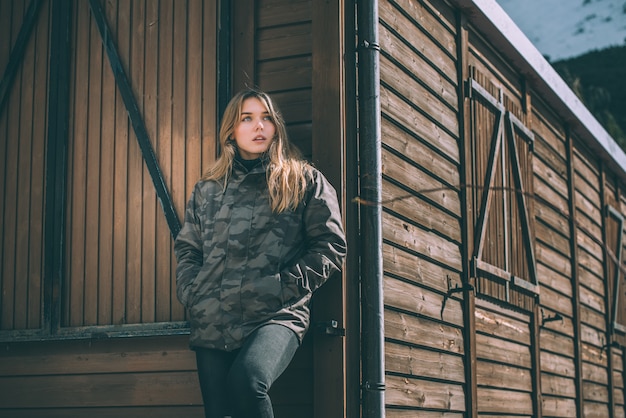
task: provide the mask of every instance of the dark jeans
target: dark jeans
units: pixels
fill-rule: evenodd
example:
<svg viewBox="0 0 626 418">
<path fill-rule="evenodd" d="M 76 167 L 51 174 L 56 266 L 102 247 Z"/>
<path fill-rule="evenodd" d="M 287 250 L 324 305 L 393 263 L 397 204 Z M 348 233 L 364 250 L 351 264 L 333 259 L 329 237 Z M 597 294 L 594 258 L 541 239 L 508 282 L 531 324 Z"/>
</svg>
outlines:
<svg viewBox="0 0 626 418">
<path fill-rule="evenodd" d="M 299 345 L 299 341 L 293 331 L 281 325 L 270 324 L 259 328 L 248 337 L 240 349 L 229 352 L 219 350 L 196 348 L 196 355 L 200 385 L 204 404 L 206 418 L 222 418 L 227 415 L 236 418 L 274 418 L 273 409 L 268 393 L 272 384 L 284 371 L 291 361 Z"/>
</svg>

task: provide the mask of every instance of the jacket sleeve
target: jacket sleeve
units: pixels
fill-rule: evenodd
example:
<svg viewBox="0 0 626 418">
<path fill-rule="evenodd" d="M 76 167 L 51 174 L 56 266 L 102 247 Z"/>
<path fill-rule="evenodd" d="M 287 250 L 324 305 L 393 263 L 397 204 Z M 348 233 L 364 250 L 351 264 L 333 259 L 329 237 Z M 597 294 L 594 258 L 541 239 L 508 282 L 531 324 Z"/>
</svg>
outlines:
<svg viewBox="0 0 626 418">
<path fill-rule="evenodd" d="M 318 288 L 335 272 L 341 270 L 346 254 L 347 248 L 336 191 L 324 176 L 318 171 L 314 169 L 312 189 L 307 200 L 303 216 L 303 226 L 306 236 L 306 246 L 300 257 L 292 264 L 281 271 L 281 276 L 286 276 L 312 292 Z"/>
<path fill-rule="evenodd" d="M 178 299 L 184 306 L 188 306 L 191 286 L 196 278 L 202 266 L 203 260 L 202 246 L 201 227 L 197 211 L 197 197 L 198 189 L 197 185 L 188 202 L 185 213 L 183 225 L 174 242 L 174 250 L 177 261 L 176 274 L 176 286 Z"/>
</svg>

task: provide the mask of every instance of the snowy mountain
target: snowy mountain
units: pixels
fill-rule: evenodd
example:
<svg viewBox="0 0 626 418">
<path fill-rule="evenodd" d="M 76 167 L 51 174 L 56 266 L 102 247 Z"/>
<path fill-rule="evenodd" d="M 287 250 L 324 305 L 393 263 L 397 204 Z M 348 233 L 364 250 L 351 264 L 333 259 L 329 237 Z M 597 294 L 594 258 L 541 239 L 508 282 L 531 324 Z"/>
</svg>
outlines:
<svg viewBox="0 0 626 418">
<path fill-rule="evenodd" d="M 542 54 L 551 61 L 555 61 L 575 57 L 595 49 L 603 49 L 610 46 L 626 45 L 626 0 L 495 0 L 499 4 Z"/>
</svg>

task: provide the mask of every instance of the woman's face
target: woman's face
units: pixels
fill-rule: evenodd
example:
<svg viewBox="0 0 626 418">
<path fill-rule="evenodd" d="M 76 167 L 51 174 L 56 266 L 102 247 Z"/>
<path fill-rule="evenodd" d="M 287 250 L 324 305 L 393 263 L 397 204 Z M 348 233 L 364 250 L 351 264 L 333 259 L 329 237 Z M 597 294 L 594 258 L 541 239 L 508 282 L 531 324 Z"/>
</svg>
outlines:
<svg viewBox="0 0 626 418">
<path fill-rule="evenodd" d="M 244 100 L 241 113 L 240 120 L 236 123 L 233 134 L 236 143 L 242 158 L 249 160 L 259 158 L 263 153 L 267 151 L 274 137 L 276 129 L 271 117 L 264 104 L 258 98 L 251 97 Z"/>
</svg>

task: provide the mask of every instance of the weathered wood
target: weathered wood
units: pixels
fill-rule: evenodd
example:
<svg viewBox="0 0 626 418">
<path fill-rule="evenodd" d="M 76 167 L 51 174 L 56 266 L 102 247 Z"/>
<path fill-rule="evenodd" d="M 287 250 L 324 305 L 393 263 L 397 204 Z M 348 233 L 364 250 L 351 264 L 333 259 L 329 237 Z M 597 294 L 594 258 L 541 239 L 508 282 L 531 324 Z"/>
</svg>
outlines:
<svg viewBox="0 0 626 418">
<path fill-rule="evenodd" d="M 583 382 L 584 393 L 586 401 L 591 401 L 604 403 L 608 403 L 608 389 L 606 385 L 601 385 L 594 382 Z"/>
<path fill-rule="evenodd" d="M 608 378 L 606 368 L 606 361 L 597 361 L 593 362 L 588 361 L 584 361 L 582 371 L 582 378 L 586 380 L 604 384 L 608 384 Z M 599 350 L 593 354 L 597 354 L 597 358 L 601 359 Z M 584 343 L 582 347 L 585 347 Z"/>
<path fill-rule="evenodd" d="M 531 393 L 478 387 L 478 407 L 479 413 L 487 413 L 492 414 L 497 413 L 505 415 L 509 414 L 531 416 L 533 412 L 532 403 L 532 398 Z"/>
<path fill-rule="evenodd" d="M 571 317 L 573 312 L 573 308 L 571 304 L 571 300 L 569 296 L 555 291 L 547 287 L 541 288 L 542 306 L 547 308 L 566 316 Z"/>
<path fill-rule="evenodd" d="M 553 229 L 562 235 L 569 238 L 570 232 L 567 217 L 567 212 L 562 212 L 550 206 L 546 205 L 539 201 L 536 201 L 534 207 L 537 220 L 547 224 Z M 540 197 L 540 192 L 535 189 L 535 193 Z"/>
<path fill-rule="evenodd" d="M 535 228 L 537 244 L 543 245 L 565 256 L 569 256 L 569 237 L 564 236 L 551 228 L 542 222 L 536 222 Z"/>
<path fill-rule="evenodd" d="M 541 373 L 541 386 L 543 395 L 560 396 L 558 397 L 574 398 L 576 395 L 576 386 L 573 378 L 559 376 L 547 373 Z"/>
<path fill-rule="evenodd" d="M 454 269 L 461 270 L 461 261 L 459 251 L 459 247 L 455 244 L 433 233 L 421 229 L 408 223 L 383 212 L 383 239 L 392 242 L 409 250 L 423 255 L 428 258 L 449 266 Z"/>
<path fill-rule="evenodd" d="M 537 176 L 537 180 L 543 181 L 565 199 L 568 199 L 568 191 L 567 180 L 564 176 L 564 172 L 558 172 L 540 158 L 533 158 L 533 173 Z"/>
<path fill-rule="evenodd" d="M 576 416 L 576 403 L 574 399 L 568 398 L 557 397 L 547 396 L 543 396 L 543 415 L 548 416 L 562 418 L 567 418 Z"/>
<path fill-rule="evenodd" d="M 584 402 L 583 409 L 583 413 L 585 418 L 605 418 L 609 415 L 609 411 L 607 405 L 602 403 L 590 402 Z"/>
<path fill-rule="evenodd" d="M 448 291 L 449 286 L 453 288 L 461 286 L 461 281 L 460 274 L 422 258 L 404 251 L 399 248 L 383 243 L 383 267 L 384 271 L 420 286 L 432 289 L 444 293 Z"/>
<path fill-rule="evenodd" d="M 429 86 L 425 86 L 411 77 L 413 70 L 398 66 L 402 64 L 392 61 L 384 55 L 380 58 L 381 71 L 385 76 L 383 80 L 387 88 L 394 91 L 394 93 L 413 106 L 430 115 L 442 125 L 453 132 L 458 136 L 458 121 L 455 107 L 451 108 L 449 104 L 443 103 L 439 97 L 433 94 Z M 438 92 L 442 89 L 439 87 L 434 91 Z M 454 86 L 449 86 L 448 89 L 453 90 Z"/>
<path fill-rule="evenodd" d="M 603 270 L 597 271 L 594 266 L 588 266 L 584 265 L 579 270 L 579 275 L 584 286 L 587 292 L 591 294 L 590 298 L 594 299 L 599 296 L 603 298 L 606 295 L 608 282 L 610 279 L 604 279 Z M 606 312 L 605 303 L 604 301 L 600 303 L 589 301 L 589 306 L 596 309 L 604 315 Z M 599 305 L 603 308 L 598 309 Z"/>
<path fill-rule="evenodd" d="M 387 405 L 392 405 L 417 408 L 439 409 L 444 410 L 459 411 L 463 411 L 464 407 L 464 394 L 462 386 L 448 383 L 442 383 L 426 380 L 394 376 L 387 376 L 386 380 L 385 401 Z"/>
<path fill-rule="evenodd" d="M 456 137 L 450 134 L 422 113 L 400 100 L 388 90 L 381 86 L 381 108 L 384 116 L 388 117 L 415 133 L 419 137 L 424 139 L 427 143 L 436 144 L 436 147 L 455 161 L 459 161 L 459 150 Z"/>
<path fill-rule="evenodd" d="M 524 321 L 508 316 L 504 312 L 490 311 L 481 309 L 477 309 L 475 314 L 476 318 L 476 331 L 488 335 L 520 343 L 526 345 L 530 345 L 530 331 L 528 318 Z"/>
<path fill-rule="evenodd" d="M 453 186 L 459 187 L 460 183 L 459 176 L 459 166 L 453 161 L 447 159 L 448 156 L 443 154 L 422 138 L 415 136 L 413 132 L 398 125 L 388 118 L 383 118 L 381 122 L 381 128 L 382 140 L 385 145 L 396 151 L 401 155 L 411 156 L 412 161 L 417 165 L 432 173 L 436 177 Z"/>
<path fill-rule="evenodd" d="M 385 345 L 385 367 L 388 372 L 392 372 L 407 375 L 428 379 L 436 379 L 464 383 L 464 378 L 463 357 L 458 355 L 452 355 L 441 352 L 387 342 Z"/>
<path fill-rule="evenodd" d="M 456 215 L 460 215 L 460 205 L 458 193 L 455 189 L 430 174 L 426 169 L 418 167 L 402 159 L 398 156 L 384 148 L 381 157 L 383 166 L 382 169 L 384 176 L 388 176 L 401 183 L 412 190 L 417 194 L 422 195 L 449 211 Z"/>
<path fill-rule="evenodd" d="M 585 307 L 595 311 L 600 314 L 604 313 L 606 308 L 605 305 L 603 295 L 596 294 L 586 287 L 581 285 L 580 288 L 580 298 L 581 304 Z M 581 310 L 584 309 L 581 305 Z M 603 325 L 602 328 L 606 328 Z"/>
<path fill-rule="evenodd" d="M 414 26 L 427 33 L 434 35 L 433 37 L 449 55 L 454 56 L 457 52 L 455 48 L 456 43 L 455 34 L 456 29 L 454 11 L 448 4 L 443 1 L 437 0 L 420 3 L 416 3 L 409 0 L 390 0 L 390 3 L 395 5 L 396 8 L 411 19 L 411 26 Z"/>
<path fill-rule="evenodd" d="M 552 168 L 555 172 L 566 178 L 567 174 L 566 151 L 564 140 L 563 138 L 556 138 L 551 135 L 547 138 L 541 134 L 541 125 L 534 124 L 532 128 L 535 134 L 534 153 L 536 157 L 535 160 L 539 159 L 545 164 Z M 537 114 L 533 113 L 533 120 L 537 121 Z"/>
<path fill-rule="evenodd" d="M 570 276 L 571 272 L 571 262 L 569 258 L 567 258 L 551 249 L 543 246 L 536 246 L 536 258 L 538 263 L 540 262 L 548 266 L 552 269 L 559 271 L 568 276 Z"/>
<path fill-rule="evenodd" d="M 531 369 L 531 364 L 530 351 L 528 346 L 480 334 L 477 334 L 476 338 L 477 344 L 477 358 L 484 360 L 495 361 L 517 367 Z"/>
<path fill-rule="evenodd" d="M 539 180 L 534 182 L 534 190 L 538 197 L 539 195 L 541 199 L 549 204 L 550 209 L 555 211 L 563 216 L 569 212 L 566 199 L 543 180 Z M 542 204 L 541 200 L 538 205 Z"/>
<path fill-rule="evenodd" d="M 453 34 L 445 30 L 426 13 L 422 14 L 423 18 L 431 20 L 433 23 L 423 22 L 430 26 L 428 29 L 419 27 L 415 22 L 410 20 L 405 15 L 398 13 L 389 1 L 381 1 L 379 5 L 379 12 L 381 20 L 392 28 L 396 32 L 402 34 L 403 38 L 408 39 L 415 49 L 425 56 L 436 68 L 440 68 L 443 73 L 452 75 L 456 74 L 455 64 L 451 56 L 455 56 L 456 50 Z M 433 41 L 433 37 L 427 36 L 430 29 L 440 36 L 434 38 L 437 42 Z M 444 48 L 448 48 L 448 53 L 444 54 L 440 52 Z"/>
<path fill-rule="evenodd" d="M 443 316 L 443 321 L 459 326 L 462 324 L 462 312 L 460 304 L 456 299 L 448 299 L 443 310 L 443 295 L 434 292 L 387 276 L 384 276 L 384 304 L 391 306 L 431 318 L 440 320 Z"/>
<path fill-rule="evenodd" d="M 572 285 L 570 279 L 561 272 L 549 269 L 547 266 L 542 263 L 537 263 L 537 273 L 541 287 L 542 293 L 544 288 L 547 288 L 571 298 L 572 294 Z"/>
<path fill-rule="evenodd" d="M 412 192 L 399 187 L 384 178 L 382 182 L 383 187 L 381 193 L 384 207 L 397 213 L 401 216 L 414 222 L 429 230 L 434 231 L 456 242 L 460 242 L 460 220 L 434 206 Z"/>
<path fill-rule="evenodd" d="M 443 350 L 460 354 L 464 353 L 463 337 L 460 329 L 453 326 L 437 323 L 429 319 L 410 315 L 390 310 L 385 310 L 385 337 L 416 346 L 421 346 L 437 350 Z"/>
<path fill-rule="evenodd" d="M 586 233 L 579 235 L 578 243 L 579 247 L 587 253 L 589 258 L 594 257 L 600 263 L 602 262 L 604 254 L 604 245 L 602 241 L 601 237 L 591 236 Z M 602 270 L 598 271 L 602 273 Z"/>
<path fill-rule="evenodd" d="M 507 388 L 512 390 L 527 391 L 532 387 L 531 378 L 531 370 L 512 366 L 509 364 L 503 364 L 484 361 L 477 361 L 477 377 L 478 381 L 481 386 L 492 387 Z"/>
<path fill-rule="evenodd" d="M 565 357 L 554 353 L 550 353 L 543 351 L 541 353 L 541 358 L 542 372 L 551 373 L 560 376 L 572 378 L 575 378 L 574 359 Z"/>
<path fill-rule="evenodd" d="M 574 343 L 571 336 L 559 333 L 545 327 L 543 327 L 540 332 L 540 343 L 542 349 L 554 353 L 573 358 L 574 354 Z"/>
</svg>

